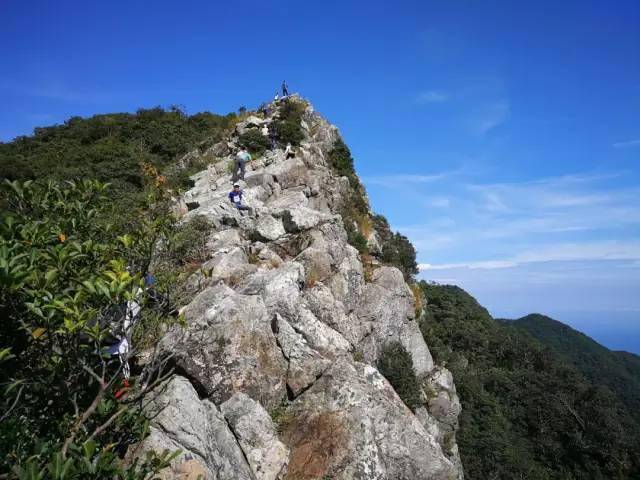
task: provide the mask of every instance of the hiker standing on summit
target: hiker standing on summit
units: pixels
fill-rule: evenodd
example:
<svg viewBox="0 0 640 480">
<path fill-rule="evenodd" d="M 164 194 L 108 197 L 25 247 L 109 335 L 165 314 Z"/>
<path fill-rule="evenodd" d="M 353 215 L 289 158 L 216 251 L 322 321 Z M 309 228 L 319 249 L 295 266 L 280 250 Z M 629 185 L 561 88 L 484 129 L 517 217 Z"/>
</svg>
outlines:
<svg viewBox="0 0 640 480">
<path fill-rule="evenodd" d="M 242 147 L 236 155 L 234 164 L 234 168 L 232 176 L 232 182 L 236 182 L 238 180 L 244 180 L 245 174 L 245 166 L 247 161 L 252 161 L 252 158 L 248 151 L 243 147 Z M 238 176 L 238 171 L 241 173 Z"/>
<path fill-rule="evenodd" d="M 289 95 L 288 87 L 285 81 L 283 79 L 282 86 L 282 96 L 284 97 L 288 97 Z"/>
</svg>

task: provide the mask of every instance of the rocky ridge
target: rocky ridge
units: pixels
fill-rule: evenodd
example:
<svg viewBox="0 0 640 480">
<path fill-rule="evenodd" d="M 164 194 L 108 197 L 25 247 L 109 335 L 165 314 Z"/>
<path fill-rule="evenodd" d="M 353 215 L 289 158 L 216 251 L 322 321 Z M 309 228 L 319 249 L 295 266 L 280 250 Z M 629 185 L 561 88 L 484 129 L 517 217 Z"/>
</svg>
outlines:
<svg viewBox="0 0 640 480">
<path fill-rule="evenodd" d="M 339 135 L 337 128 L 329 124 L 305 101 L 295 95 L 286 101 L 305 103 L 301 124 L 305 137 L 293 158 L 285 158 L 283 150 L 268 151 L 249 166 L 242 186 L 246 203 L 254 213 L 241 215 L 226 198 L 231 186 L 229 169 L 240 134 L 274 120 L 282 104 L 271 103 L 268 119 L 252 116 L 239 123 L 227 139 L 202 152 L 192 152 L 181 161 L 183 165 L 203 155 L 213 166 L 193 176 L 194 185 L 179 202 L 186 221 L 198 215 L 206 216 L 214 226 L 208 244 L 208 259 L 192 279 L 201 289 L 183 311 L 187 327 L 168 330 L 159 344 L 160 351 L 173 355 L 176 372 L 150 408 L 155 412 L 144 448 L 180 450 L 184 452 L 164 474 L 167 479 L 272 479 L 463 479 L 455 437 L 460 406 L 452 376 L 444 367 L 435 365 L 416 322 L 413 293 L 397 268 L 378 265 L 366 276 L 359 252 L 349 244 L 339 209 L 351 190 L 348 178 L 334 175 L 327 157 Z M 397 340 L 409 352 L 422 386 L 423 404 L 412 412 L 376 368 L 383 346 Z M 378 243 L 374 233 L 368 238 L 371 245 Z"/>
</svg>

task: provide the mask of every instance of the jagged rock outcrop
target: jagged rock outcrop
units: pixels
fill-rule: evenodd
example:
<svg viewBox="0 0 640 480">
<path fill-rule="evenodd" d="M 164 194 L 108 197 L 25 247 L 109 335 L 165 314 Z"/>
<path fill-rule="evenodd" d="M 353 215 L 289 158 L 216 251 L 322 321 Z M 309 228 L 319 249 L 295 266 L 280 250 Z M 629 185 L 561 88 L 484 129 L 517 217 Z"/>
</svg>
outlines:
<svg viewBox="0 0 640 480">
<path fill-rule="evenodd" d="M 416 322 L 413 295 L 398 268 L 375 265 L 368 278 L 358 251 L 348 243 L 340 211 L 352 190 L 348 178 L 335 176 L 328 163 L 328 155 L 340 134 L 308 105 L 301 121 L 305 137 L 293 158 L 286 159 L 282 150 L 269 151 L 251 164 L 242 185 L 245 201 L 254 213 L 240 212 L 226 198 L 232 183 L 226 170 L 239 134 L 272 122 L 281 105 L 271 104 L 268 119 L 252 116 L 240 124 L 229 137 L 202 154 L 214 159 L 213 167 L 192 177 L 196 185 L 184 195 L 184 201 L 199 205 L 185 215 L 184 221 L 203 214 L 215 225 L 206 249 L 208 257 L 197 280 L 202 289 L 183 310 L 186 328 L 172 327 L 159 344 L 160 351 L 171 355 L 177 372 L 153 407 L 168 406 L 154 418 L 145 448 L 182 448 L 189 456 L 177 459 L 165 478 L 188 478 L 181 468 L 200 469 L 208 479 L 428 479 L 441 480 L 464 477 L 454 440 L 460 406 L 450 373 L 434 363 Z M 414 368 L 424 388 L 424 405 L 412 413 L 376 368 L 383 346 L 399 341 L 412 356 Z M 304 102 L 296 96 L 287 101 Z"/>
</svg>

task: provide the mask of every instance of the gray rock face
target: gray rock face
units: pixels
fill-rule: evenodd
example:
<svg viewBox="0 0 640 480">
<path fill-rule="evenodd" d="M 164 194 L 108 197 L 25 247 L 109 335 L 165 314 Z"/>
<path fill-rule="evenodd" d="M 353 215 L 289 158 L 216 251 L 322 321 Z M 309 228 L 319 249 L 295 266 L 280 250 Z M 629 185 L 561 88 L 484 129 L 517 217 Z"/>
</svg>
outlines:
<svg viewBox="0 0 640 480">
<path fill-rule="evenodd" d="M 371 283 L 366 286 L 358 311 L 359 318 L 363 321 L 372 324 L 372 333 L 360 343 L 366 360 L 375 363 L 379 358 L 379 351 L 385 344 L 395 341 L 400 342 L 412 356 L 417 376 L 423 376 L 429 373 L 433 368 L 433 360 L 414 318 L 414 299 L 410 290 L 404 281 L 402 274 L 396 267 L 379 267 L 373 274 Z"/>
<path fill-rule="evenodd" d="M 263 119 L 250 117 L 239 123 L 229 137 L 207 151 L 215 167 L 191 176 L 196 185 L 183 198 L 200 206 L 185 214 L 186 219 L 204 214 L 214 226 L 201 270 L 193 284 L 200 291 L 183 309 L 186 328 L 171 327 L 159 343 L 160 352 L 172 354 L 177 373 L 162 397 L 167 409 L 157 417 L 143 448 L 181 448 L 190 453 L 165 472 L 165 480 L 194 478 L 198 472 L 208 479 L 245 478 L 255 480 L 367 479 L 463 479 L 463 473 L 455 441 L 460 404 L 450 372 L 435 366 L 414 316 L 414 298 L 398 268 L 368 265 L 366 278 L 361 256 L 349 242 L 339 211 L 351 192 L 348 178 L 336 176 L 328 165 L 328 155 L 340 134 L 309 106 L 303 116 L 304 137 L 293 158 L 286 159 L 282 149 L 267 152 L 251 164 L 242 183 L 245 203 L 253 208 L 253 213 L 239 212 L 226 198 L 231 186 L 226 167 L 236 151 L 239 134 L 261 126 Z M 375 367 L 383 346 L 399 340 L 410 353 L 424 393 L 424 404 L 410 411 Z M 372 248 L 383 248 L 374 234 L 368 238 Z M 269 107 L 276 117 L 280 103 Z M 194 162 L 197 151 L 182 162 Z M 296 96 L 287 101 L 303 101 Z"/>
<path fill-rule="evenodd" d="M 281 477 L 286 470 L 289 454 L 289 450 L 278 438 L 275 427 L 268 413 L 259 403 L 242 393 L 237 393 L 221 405 L 221 410 L 235 435 L 255 476 L 256 480 L 274 480 Z"/>
<path fill-rule="evenodd" d="M 184 331 L 174 327 L 161 342 L 162 350 L 174 354 L 178 368 L 200 386 L 201 390 L 217 404 L 225 401 L 236 392 L 244 392 L 267 405 L 278 405 L 286 396 L 285 377 L 287 366 L 271 329 L 271 320 L 261 296 L 242 295 L 223 284 L 205 289 L 183 311 L 188 328 Z"/>
<path fill-rule="evenodd" d="M 291 450 L 289 465 L 289 475 L 293 478 L 378 479 L 448 479 L 455 475 L 455 467 L 443 454 L 439 445 L 428 433 L 402 402 L 389 384 L 376 369 L 368 365 L 341 360 L 337 362 L 310 388 L 290 406 L 290 428 L 285 430 L 284 440 Z"/>
<path fill-rule="evenodd" d="M 207 478 L 223 480 L 254 480 L 254 476 L 235 437 L 229 428 L 225 419 L 214 403 L 208 400 L 200 400 L 195 390 L 185 378 L 176 375 L 165 387 L 163 392 L 154 401 L 150 411 L 154 416 L 150 426 L 150 434 L 143 442 L 141 450 L 152 449 L 161 452 L 165 450 L 174 451 L 180 449 L 184 452 L 173 464 L 170 468 L 163 472 L 164 477 L 178 479 L 191 478 L 195 479 L 198 475 L 188 476 L 193 473 L 200 473 Z"/>
</svg>

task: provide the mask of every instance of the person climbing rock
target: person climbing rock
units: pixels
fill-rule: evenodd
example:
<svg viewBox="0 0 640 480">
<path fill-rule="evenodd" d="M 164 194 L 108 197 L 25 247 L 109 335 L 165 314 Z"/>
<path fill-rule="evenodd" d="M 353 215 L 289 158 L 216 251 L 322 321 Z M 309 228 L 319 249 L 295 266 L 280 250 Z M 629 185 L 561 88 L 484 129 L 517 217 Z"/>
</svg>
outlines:
<svg viewBox="0 0 640 480">
<path fill-rule="evenodd" d="M 295 157 L 295 153 L 294 149 L 289 142 L 287 144 L 284 154 L 285 152 L 285 158 L 291 158 Z"/>
<path fill-rule="evenodd" d="M 285 81 L 283 79 L 282 86 L 282 96 L 284 97 L 288 97 L 289 95 L 288 87 Z"/>
<path fill-rule="evenodd" d="M 248 211 L 250 215 L 252 211 L 251 207 L 242 204 L 243 194 L 239 184 L 234 184 L 233 189 L 228 195 L 230 201 L 235 208 L 239 210 L 242 216 L 242 211 Z"/>
<path fill-rule="evenodd" d="M 246 161 L 252 161 L 252 158 L 248 151 L 243 147 L 236 153 L 234 168 L 232 176 L 232 182 L 235 182 L 240 179 L 244 181 Z M 238 176 L 238 171 L 241 173 Z"/>
</svg>

